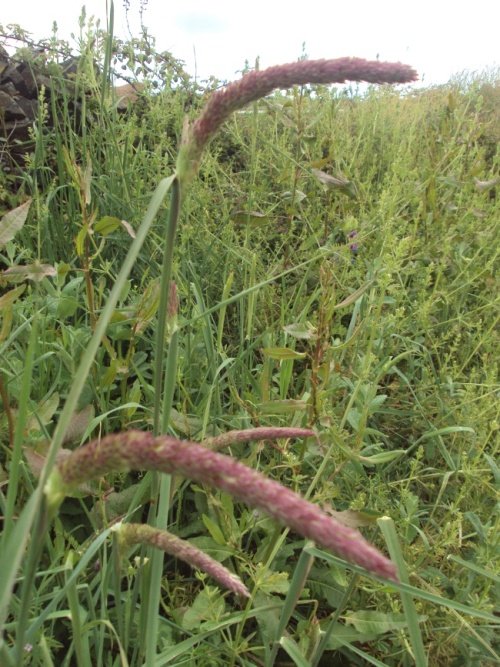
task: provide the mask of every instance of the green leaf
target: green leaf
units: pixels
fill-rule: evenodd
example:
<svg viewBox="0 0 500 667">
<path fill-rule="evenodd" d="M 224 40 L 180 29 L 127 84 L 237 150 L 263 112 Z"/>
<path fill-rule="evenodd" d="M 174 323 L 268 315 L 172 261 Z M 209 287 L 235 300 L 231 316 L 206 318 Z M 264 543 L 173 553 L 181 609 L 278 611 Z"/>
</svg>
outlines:
<svg viewBox="0 0 500 667">
<path fill-rule="evenodd" d="M 304 358 L 308 355 L 305 353 L 301 353 L 291 349 L 287 348 L 263 348 L 262 351 L 264 355 L 270 358 L 275 359 L 283 360 L 288 359 L 295 359 Z"/>
<path fill-rule="evenodd" d="M 298 339 L 311 340 L 317 340 L 317 328 L 313 326 L 309 323 L 295 323 L 283 327 L 284 331 L 294 338 Z"/>
<path fill-rule="evenodd" d="M 351 510 L 337 511 L 325 508 L 326 513 L 336 519 L 340 523 L 348 527 L 356 529 L 360 527 L 369 526 L 377 523 L 377 519 L 382 515 L 378 514 L 370 514 L 355 510 Z"/>
<path fill-rule="evenodd" d="M 207 515 L 203 514 L 202 517 L 203 522 L 212 537 L 217 544 L 224 547 L 227 543 L 227 541 L 224 537 L 221 530 Z"/>
<path fill-rule="evenodd" d="M 348 297 L 338 304 L 334 305 L 334 311 L 348 306 L 357 301 L 367 290 L 373 283 L 373 279 L 366 282 L 359 288 Z"/>
<path fill-rule="evenodd" d="M 287 572 L 275 572 L 271 570 L 266 570 L 263 576 L 259 577 L 259 590 L 266 594 L 276 593 L 285 594 L 289 591 L 290 585 L 289 576 Z"/>
<path fill-rule="evenodd" d="M 216 622 L 220 621 L 225 611 L 225 603 L 223 598 L 218 595 L 214 595 L 213 589 L 209 591 L 205 588 L 197 596 L 191 608 L 187 610 L 182 620 L 182 625 L 185 630 L 193 630 L 200 627 L 203 622 L 211 621 Z"/>
<path fill-rule="evenodd" d="M 261 403 L 256 406 L 261 413 L 268 414 L 286 414 L 298 411 L 304 411 L 307 407 L 307 402 L 298 400 L 288 399 L 271 401 Z"/>
<path fill-rule="evenodd" d="M 242 226 L 247 226 L 251 228 L 258 228 L 266 225 L 271 222 L 270 218 L 266 215 L 258 212 L 252 211 L 248 212 L 244 211 L 237 211 L 231 215 L 231 220 L 235 225 Z"/>
<path fill-rule="evenodd" d="M 124 229 L 128 234 L 131 238 L 135 238 L 135 232 L 132 226 L 127 221 L 111 216 L 104 216 L 95 224 L 93 228 L 94 232 L 99 233 L 104 236 L 106 236 L 114 231 L 120 227 Z"/>
<path fill-rule="evenodd" d="M 302 654 L 297 644 L 291 639 L 283 635 L 280 640 L 280 644 L 282 647 L 294 662 L 297 667 L 308 667 L 310 663 Z"/>
<path fill-rule="evenodd" d="M 11 211 L 5 214 L 0 221 L 0 247 L 4 245 L 14 238 L 15 234 L 23 227 L 27 218 L 31 202 L 31 198 L 23 204 Z"/>
<path fill-rule="evenodd" d="M 334 626 L 327 645 L 327 650 L 335 650 L 341 647 L 355 642 L 360 643 L 366 643 L 377 639 L 378 634 L 372 633 L 361 633 L 356 630 L 356 628 L 347 626 L 341 623 L 336 623 Z M 325 627 L 327 627 L 327 623 L 325 623 Z"/>
<path fill-rule="evenodd" d="M 102 529 L 104 525 L 104 518 L 108 525 L 120 518 L 126 515 L 129 511 L 133 500 L 138 489 L 140 489 L 141 484 L 133 484 L 120 492 L 112 492 L 106 495 L 102 502 L 97 502 L 92 508 L 90 513 L 99 529 Z M 143 508 L 139 505 L 134 512 L 132 517 L 128 517 L 128 520 L 139 520 Z M 145 502 L 149 497 L 151 493 L 145 488 L 140 502 Z"/>
<path fill-rule="evenodd" d="M 18 298 L 22 294 L 27 287 L 24 285 L 13 289 L 3 295 L 0 299 L 0 310 L 14 303 Z"/>
<path fill-rule="evenodd" d="M 386 452 L 381 452 L 367 457 L 359 455 L 359 459 L 364 465 L 368 466 L 372 466 L 376 465 L 390 462 L 399 458 L 406 454 L 405 450 L 398 449 Z"/>
<path fill-rule="evenodd" d="M 2 277 L 7 279 L 12 282 L 20 282 L 28 279 L 37 282 L 41 282 L 46 277 L 58 275 L 56 269 L 50 265 L 37 263 L 31 264 L 31 265 L 11 267 L 4 272 L 3 271 Z"/>
<path fill-rule="evenodd" d="M 388 613 L 366 610 L 361 610 L 348 615 L 344 617 L 346 623 L 354 626 L 359 633 L 370 633 L 378 635 L 389 632 L 403 629 L 407 627 L 407 620 L 405 614 Z M 421 623 L 427 621 L 427 616 L 420 615 L 417 622 Z"/>
<path fill-rule="evenodd" d="M 204 536 L 191 538 L 188 541 L 217 561 L 222 563 L 230 557 L 234 555 L 234 549 L 227 544 L 223 545 L 218 544 L 212 537 Z"/>
</svg>

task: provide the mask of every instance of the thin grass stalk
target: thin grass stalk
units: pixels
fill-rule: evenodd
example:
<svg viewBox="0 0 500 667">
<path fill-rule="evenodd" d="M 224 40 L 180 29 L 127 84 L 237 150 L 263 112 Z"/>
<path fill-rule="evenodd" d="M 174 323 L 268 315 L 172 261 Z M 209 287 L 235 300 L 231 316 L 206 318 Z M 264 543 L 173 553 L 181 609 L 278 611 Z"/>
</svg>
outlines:
<svg viewBox="0 0 500 667">
<path fill-rule="evenodd" d="M 356 573 L 351 579 L 339 603 L 337 608 L 331 618 L 329 623 L 311 660 L 311 667 L 317 667 L 324 652 L 327 649 L 330 638 L 341 614 L 355 589 L 360 576 Z"/>
<path fill-rule="evenodd" d="M 121 594 L 122 593 L 121 580 L 121 575 L 122 557 L 116 532 L 113 532 L 112 541 L 112 558 L 113 580 L 116 613 L 118 629 L 118 634 L 121 644 L 125 647 L 127 646 L 125 630 L 125 620 L 128 616 L 123 614 L 123 606 Z"/>
<path fill-rule="evenodd" d="M 82 608 L 79 603 L 76 579 L 68 583 L 68 571 L 73 570 L 73 562 L 74 552 L 70 552 L 67 558 L 65 575 L 66 585 L 66 595 L 68 602 L 70 614 L 73 638 L 73 643 L 78 667 L 89 667 L 92 663 L 88 638 L 88 631 L 83 631 L 80 615 Z"/>
<path fill-rule="evenodd" d="M 172 188 L 169 214 L 168 218 L 160 284 L 160 298 L 158 310 L 154 375 L 154 396 L 153 431 L 155 435 L 160 435 L 161 407 L 164 389 L 163 380 L 163 373 L 165 354 L 166 329 L 170 290 L 170 284 L 172 276 L 173 255 L 176 231 L 179 218 L 181 197 L 180 182 L 176 175 L 170 176 Z"/>
<path fill-rule="evenodd" d="M 111 0 L 109 7 L 109 15 L 107 18 L 106 45 L 104 55 L 104 61 L 102 71 L 100 90 L 100 117 L 103 118 L 106 116 L 105 111 L 105 103 L 110 90 L 110 65 L 113 54 L 114 19 L 114 2 Z"/>
<path fill-rule="evenodd" d="M 14 650 L 16 657 L 15 664 L 22 664 L 22 660 L 25 644 L 25 633 L 28 626 L 31 604 L 38 563 L 44 547 L 48 524 L 45 499 L 42 496 L 41 507 L 35 518 L 32 531 L 29 536 L 32 538 L 28 549 L 24 571 L 24 576 L 22 583 L 20 597 L 20 609 L 16 631 L 16 642 Z"/>
<path fill-rule="evenodd" d="M 26 643 L 34 643 L 39 632 L 43 625 L 57 609 L 59 605 L 66 596 L 66 585 L 64 585 L 55 595 L 32 622 L 26 633 L 25 639 Z M 101 548 L 105 543 L 111 531 L 109 528 L 92 540 L 90 547 L 85 552 L 72 571 L 67 580 L 68 584 L 78 580 L 87 567 L 91 567 L 92 559 L 95 559 Z M 21 663 L 15 663 L 16 665 Z"/>
<path fill-rule="evenodd" d="M 280 645 L 280 641 L 284 634 L 288 623 L 292 615 L 298 600 L 306 582 L 310 570 L 314 560 L 313 556 L 303 549 L 297 562 L 287 595 L 282 608 L 279 621 L 269 659 L 269 664 L 274 664 Z"/>
<path fill-rule="evenodd" d="M 57 453 L 64 439 L 95 357 L 106 331 L 129 274 L 133 267 L 146 238 L 152 223 L 175 177 L 171 176 L 162 180 L 155 190 L 145 215 L 127 255 L 106 303 L 79 367 L 64 407 L 60 416 L 37 488 L 22 511 L 8 542 L 1 541 L 6 545 L 0 552 L 0 570 L 2 574 L 0 581 L 0 628 L 3 627 L 8 610 L 11 593 L 36 514 L 43 511 L 43 488 L 49 473 L 53 467 Z M 37 550 L 36 540 L 32 540 L 29 550 Z"/>
<path fill-rule="evenodd" d="M 39 649 L 41 653 L 42 657 L 42 667 L 54 667 L 54 664 L 52 660 L 45 635 L 42 635 L 39 644 Z M 5 663 L 1 662 L 2 666 Z"/>
<path fill-rule="evenodd" d="M 418 615 L 412 595 L 402 592 L 400 594 L 407 623 L 413 655 L 411 657 L 417 667 L 427 667 L 428 663 L 423 640 L 418 619 Z M 409 578 L 394 522 L 390 517 L 381 517 L 377 522 L 385 539 L 391 558 L 396 566 L 401 583 L 410 585 Z"/>
<path fill-rule="evenodd" d="M 170 204 L 160 283 L 160 297 L 157 326 L 154 384 L 155 397 L 154 401 L 153 428 L 156 435 L 167 431 L 175 387 L 177 370 L 177 349 L 178 339 L 177 335 L 171 339 L 167 358 L 165 363 L 165 352 L 167 320 L 170 298 L 174 245 L 180 209 L 181 194 L 179 181 L 175 174 L 173 178 Z M 161 581 L 163 572 L 164 554 L 150 546 L 146 551 L 151 561 L 151 568 L 146 616 L 147 621 L 146 632 L 146 667 L 153 667 L 156 656 L 156 650 L 158 639 L 158 617 L 161 592 Z M 167 530 L 172 484 L 172 476 L 154 472 L 152 481 L 153 489 L 152 497 L 157 500 L 156 506 L 157 510 L 156 517 L 150 517 L 152 525 L 159 530 Z M 163 367 L 166 363 L 165 382 L 163 380 Z"/>
<path fill-rule="evenodd" d="M 234 278 L 234 272 L 231 271 L 228 276 L 224 284 L 222 296 L 222 308 L 221 306 L 218 322 L 217 338 L 216 349 L 219 355 L 223 355 L 224 353 L 222 342 L 227 306 L 223 304 L 228 298 L 231 291 L 232 286 Z"/>
<path fill-rule="evenodd" d="M 7 490 L 5 516 L 4 516 L 2 540 L 1 543 L 6 544 L 13 526 L 13 519 L 19 484 L 20 472 L 20 464 L 23 454 L 22 448 L 24 443 L 25 434 L 24 433 L 25 425 L 27 421 L 28 409 L 30 401 L 34 357 L 39 335 L 37 313 L 33 319 L 25 362 L 18 413 L 15 423 L 14 438 L 9 471 L 9 482 Z"/>
</svg>

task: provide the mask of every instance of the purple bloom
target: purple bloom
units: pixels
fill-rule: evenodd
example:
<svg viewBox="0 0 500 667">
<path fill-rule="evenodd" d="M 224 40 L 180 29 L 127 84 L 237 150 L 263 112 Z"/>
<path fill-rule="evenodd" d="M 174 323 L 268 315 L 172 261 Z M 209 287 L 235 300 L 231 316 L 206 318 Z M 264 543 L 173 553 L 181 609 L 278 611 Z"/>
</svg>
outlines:
<svg viewBox="0 0 500 667">
<path fill-rule="evenodd" d="M 359 249 L 359 246 L 356 244 L 354 243 L 350 245 L 349 248 L 353 253 L 357 253 Z"/>
<path fill-rule="evenodd" d="M 357 232 L 355 229 L 348 234 L 348 238 L 352 239 L 353 238 L 357 237 Z"/>
</svg>

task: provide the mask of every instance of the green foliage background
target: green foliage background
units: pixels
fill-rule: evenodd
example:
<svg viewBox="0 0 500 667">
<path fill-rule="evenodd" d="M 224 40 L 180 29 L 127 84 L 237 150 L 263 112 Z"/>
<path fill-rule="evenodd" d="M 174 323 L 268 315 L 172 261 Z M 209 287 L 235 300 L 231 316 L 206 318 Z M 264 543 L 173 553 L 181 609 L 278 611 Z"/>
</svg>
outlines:
<svg viewBox="0 0 500 667">
<path fill-rule="evenodd" d="M 493 624 L 474 613 L 498 614 L 499 572 L 498 514 L 499 336 L 499 75 L 495 71 L 458 76 L 445 86 L 407 90 L 306 87 L 276 94 L 233 116 L 213 144 L 184 203 L 175 252 L 174 275 L 179 295 L 179 355 L 170 432 L 194 440 L 233 429 L 264 425 L 312 426 L 319 434 L 318 444 L 264 443 L 236 449 L 230 453 L 332 511 L 354 510 L 366 520 L 365 536 L 385 548 L 374 519 L 385 515 L 394 519 L 411 585 L 452 603 L 442 606 L 425 598 L 414 600 L 428 665 L 494 665 L 500 652 Z M 107 36 L 91 29 L 80 42 L 81 67 L 68 96 L 51 101 L 40 91 L 39 120 L 23 164 L 0 175 L 0 214 L 32 201 L 23 227 L 0 248 L 2 268 L 31 267 L 15 277 L 2 273 L 0 348 L 3 408 L 0 414 L 2 507 L 10 477 L 13 432 L 21 412 L 25 459 L 21 466 L 16 506 L 20 512 L 36 485 L 36 475 L 90 337 L 131 242 L 130 229 L 138 226 L 158 180 L 172 172 L 186 115 L 193 120 L 210 91 L 196 87 L 175 60 L 155 52 L 150 40 L 126 46 L 115 43 L 113 53 L 146 81 L 146 89 L 126 113 L 119 113 L 107 78 L 93 76 L 92 58 L 103 63 Z M 221 493 L 177 479 L 170 528 L 237 572 L 255 592 L 251 609 L 172 559 L 165 559 L 157 664 L 264 665 L 304 542 Z M 74 594 L 93 665 L 142 664 L 144 650 L 140 603 L 147 589 L 148 564 L 130 556 L 120 571 L 112 543 L 103 532 L 117 517 L 146 516 L 150 497 L 149 476 L 130 474 L 109 479 L 66 502 L 46 540 L 29 615 L 24 664 L 75 664 L 75 613 L 68 611 L 69 574 L 79 565 Z M 92 437 L 129 428 L 150 429 L 153 400 L 152 358 L 167 205 L 154 224 L 128 280 L 92 368 L 66 440 L 73 447 Z M 338 561 L 316 559 L 288 624 L 276 664 L 312 664 L 320 633 L 333 617 L 335 626 L 322 658 L 341 664 L 414 665 L 401 598 L 389 587 L 353 573 Z M 4 648 L 14 645 L 19 612 L 16 587 L 6 627 Z M 71 106 L 76 98 L 83 106 L 82 124 L 75 123 Z M 23 379 L 30 358 L 32 377 L 28 388 Z M 38 334 L 30 344 L 35 313 Z M 52 602 L 52 614 L 36 622 Z"/>
</svg>

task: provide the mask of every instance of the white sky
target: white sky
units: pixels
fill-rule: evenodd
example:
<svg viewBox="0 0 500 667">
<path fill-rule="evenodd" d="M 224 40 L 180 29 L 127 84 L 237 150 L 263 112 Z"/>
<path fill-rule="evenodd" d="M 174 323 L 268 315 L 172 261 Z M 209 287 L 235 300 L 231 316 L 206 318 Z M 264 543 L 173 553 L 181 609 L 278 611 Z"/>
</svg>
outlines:
<svg viewBox="0 0 500 667">
<path fill-rule="evenodd" d="M 500 65 L 499 27 L 500 23 L 500 2 L 496 0 L 465 2 L 445 0 L 421 0 L 411 3 L 404 0 L 304 0 L 244 0 L 187 0 L 183 3 L 166 0 L 149 0 L 144 11 L 144 23 L 157 41 L 157 50 L 169 50 L 175 58 L 185 61 L 188 72 L 202 80 L 212 75 L 227 80 L 237 78 L 247 59 L 252 67 L 258 55 L 261 68 L 295 60 L 302 54 L 302 43 L 309 58 L 331 58 L 349 56 L 404 62 L 416 68 L 424 84 L 445 83 L 452 74 L 465 70 L 481 70 L 488 66 Z M 60 37 L 69 38 L 71 32 L 78 33 L 78 18 L 82 4 L 87 6 L 87 15 L 97 16 L 106 27 L 106 0 L 20 0 L 14 1 L 2 0 L 0 19 L 1 24 L 18 23 L 38 38 L 51 36 L 52 21 L 57 20 Z M 115 35 L 126 37 L 127 27 L 122 0 L 115 0 Z M 139 35 L 139 0 L 130 0 L 129 22 L 133 33 Z"/>
</svg>

